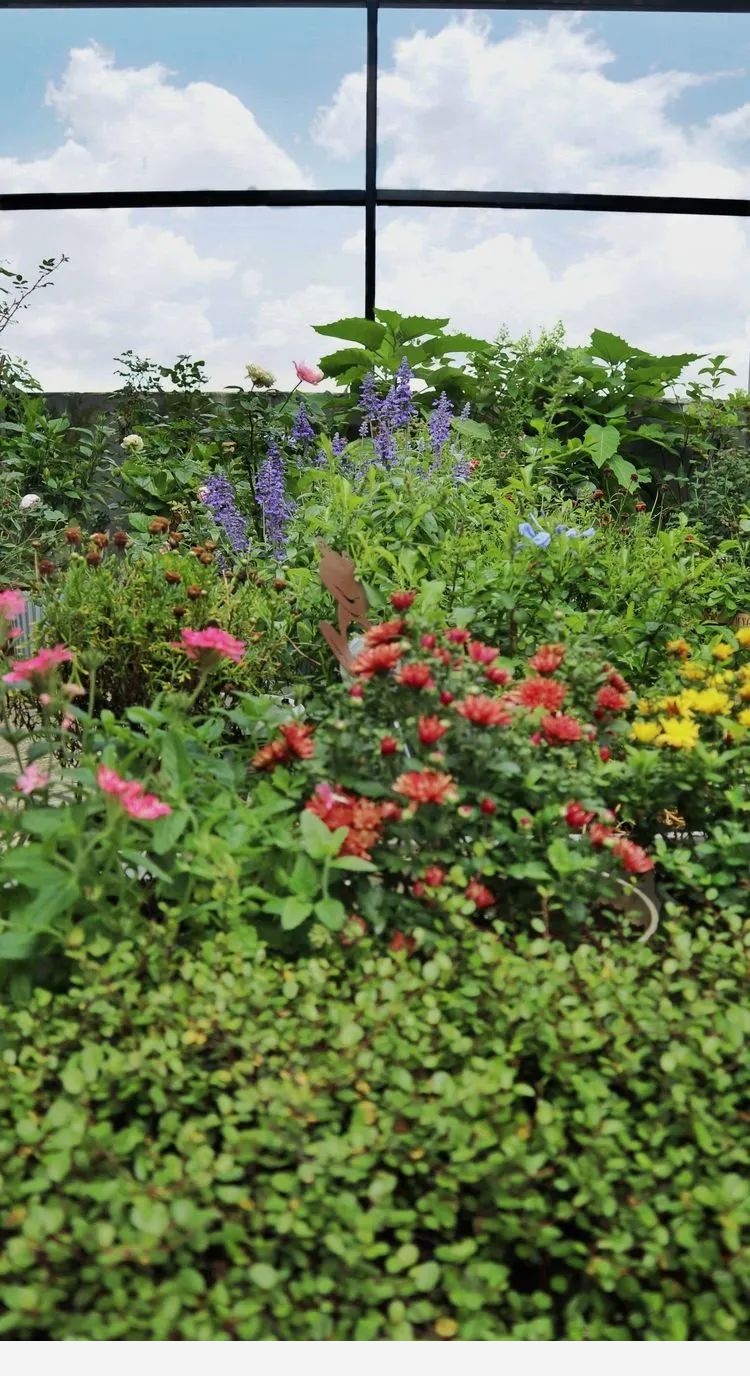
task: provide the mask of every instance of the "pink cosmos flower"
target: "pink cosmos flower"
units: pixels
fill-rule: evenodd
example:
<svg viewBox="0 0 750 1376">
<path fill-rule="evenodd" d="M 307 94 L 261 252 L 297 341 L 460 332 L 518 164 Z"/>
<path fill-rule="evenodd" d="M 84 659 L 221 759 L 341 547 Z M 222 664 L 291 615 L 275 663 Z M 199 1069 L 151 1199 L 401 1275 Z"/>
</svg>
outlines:
<svg viewBox="0 0 750 1376">
<path fill-rule="evenodd" d="M 14 788 L 19 792 L 28 796 L 36 790 L 45 788 L 49 782 L 49 774 L 45 772 L 35 763 L 30 763 L 16 778 Z"/>
<path fill-rule="evenodd" d="M 17 660 L 12 664 L 10 672 L 3 676 L 3 681 L 11 685 L 25 684 L 29 683 L 37 692 L 45 691 L 52 673 L 60 664 L 72 661 L 72 653 L 59 643 L 56 647 L 41 649 L 37 655 L 26 660 Z"/>
<path fill-rule="evenodd" d="M 213 626 L 200 631 L 188 628 L 182 629 L 181 642 L 176 643 L 175 648 L 181 648 L 189 658 L 197 662 L 202 669 L 213 667 L 224 657 L 238 664 L 244 656 L 246 648 L 245 642 L 235 638 L 225 631 Z"/>
<path fill-rule="evenodd" d="M 116 799 L 128 815 L 139 820 L 152 821 L 171 814 L 172 808 L 158 799 L 155 795 L 147 793 L 142 784 L 134 780 L 126 780 L 114 770 L 101 764 L 97 771 L 97 781 L 103 792 Z"/>
<path fill-rule="evenodd" d="M 5 621 L 9 623 L 14 619 L 22 615 L 26 604 L 23 596 L 17 589 L 8 589 L 0 593 L 0 622 Z M 6 632 L 6 638 L 11 638 L 19 634 L 19 630 L 12 630 L 9 637 Z"/>
<path fill-rule="evenodd" d="M 293 361 L 297 376 L 300 381 L 315 385 L 319 384 L 324 379 L 324 373 L 319 367 L 303 362 Z"/>
</svg>

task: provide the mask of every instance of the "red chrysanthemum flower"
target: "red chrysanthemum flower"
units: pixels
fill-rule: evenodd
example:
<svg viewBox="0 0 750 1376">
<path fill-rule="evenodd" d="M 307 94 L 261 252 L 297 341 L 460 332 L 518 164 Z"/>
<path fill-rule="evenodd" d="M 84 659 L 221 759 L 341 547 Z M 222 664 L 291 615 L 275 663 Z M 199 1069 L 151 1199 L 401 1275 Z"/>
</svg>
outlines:
<svg viewBox="0 0 750 1376">
<path fill-rule="evenodd" d="M 618 837 L 614 842 L 611 848 L 613 853 L 620 861 L 627 872 L 631 874 L 644 874 L 654 869 L 654 862 L 644 849 L 625 837 Z"/>
<path fill-rule="evenodd" d="M 486 815 L 494 815 L 497 809 L 496 803 L 490 797 L 486 797 L 481 800 L 480 808 L 481 812 Z"/>
<path fill-rule="evenodd" d="M 380 751 L 381 755 L 386 756 L 396 753 L 398 746 L 398 742 L 396 738 L 390 735 L 385 735 L 380 742 Z"/>
<path fill-rule="evenodd" d="M 564 814 L 567 825 L 573 828 L 581 829 L 589 823 L 594 817 L 594 813 L 586 810 L 580 802 L 576 801 L 572 801 L 566 806 Z"/>
<path fill-rule="evenodd" d="M 406 623 L 401 618 L 388 621 L 372 627 L 365 633 L 365 644 L 369 648 L 396 640 L 404 633 Z"/>
<path fill-rule="evenodd" d="M 592 845 L 597 848 L 601 848 L 613 836 L 613 831 L 611 827 L 599 822 L 594 822 L 590 827 L 588 833 L 589 839 Z"/>
<path fill-rule="evenodd" d="M 599 749 L 599 756 L 602 762 L 608 762 L 611 757 L 611 750 L 609 746 L 603 745 Z"/>
<path fill-rule="evenodd" d="M 623 711 L 628 705 L 628 698 L 610 682 L 602 686 L 596 694 L 596 707 L 597 713 Z"/>
<path fill-rule="evenodd" d="M 423 877 L 425 883 L 428 887 L 437 888 L 441 886 L 445 880 L 445 872 L 440 866 L 434 865 L 425 869 Z"/>
<path fill-rule="evenodd" d="M 498 666 L 493 666 L 485 670 L 485 678 L 494 684 L 503 686 L 509 682 L 511 677 L 510 672 Z"/>
<path fill-rule="evenodd" d="M 390 596 L 390 602 L 392 607 L 398 611 L 404 611 L 409 609 L 415 600 L 417 594 L 413 591 L 397 591 Z"/>
<path fill-rule="evenodd" d="M 289 757 L 286 742 L 282 739 L 277 739 L 258 749 L 252 760 L 252 766 L 256 769 L 271 769 Z"/>
<path fill-rule="evenodd" d="M 560 714 L 555 716 L 547 715 L 542 719 L 541 727 L 548 744 L 568 744 L 581 740 L 583 733 L 581 723 L 576 719 L 566 714 Z"/>
<path fill-rule="evenodd" d="M 395 792 L 400 794 L 416 805 L 434 804 L 441 805 L 456 796 L 455 784 L 451 775 L 431 770 L 405 772 L 396 780 L 393 786 Z"/>
<path fill-rule="evenodd" d="M 514 692 L 520 704 L 529 709 L 543 708 L 550 712 L 554 712 L 559 710 L 567 694 L 567 687 L 563 684 L 548 678 L 539 677 L 524 679 Z"/>
<path fill-rule="evenodd" d="M 449 629 L 446 633 L 446 638 L 450 643 L 463 645 L 470 641 L 471 637 L 469 631 L 465 629 L 455 627 Z"/>
<path fill-rule="evenodd" d="M 480 641 L 476 640 L 470 642 L 468 646 L 468 651 L 470 659 L 477 664 L 489 665 L 497 658 L 500 652 L 498 649 L 484 644 Z"/>
<path fill-rule="evenodd" d="M 617 690 L 623 693 L 629 693 L 631 690 L 629 683 L 615 670 L 608 666 L 604 666 L 609 670 L 608 675 L 608 683 Z"/>
<path fill-rule="evenodd" d="M 315 752 L 315 746 L 312 737 L 314 730 L 312 725 L 293 722 L 281 726 L 280 731 L 291 754 L 297 758 L 302 759 L 312 758 Z"/>
<path fill-rule="evenodd" d="M 456 711 L 472 724 L 483 727 L 496 727 L 509 725 L 511 717 L 501 701 L 478 694 L 472 694 L 456 705 Z"/>
<path fill-rule="evenodd" d="M 550 643 L 541 645 L 534 655 L 529 658 L 528 663 L 538 674 L 550 674 L 556 672 L 565 659 L 565 646 L 559 643 Z"/>
<path fill-rule="evenodd" d="M 429 665 L 420 660 L 404 665 L 396 676 L 396 680 L 401 686 L 414 688 L 419 690 L 433 687 L 434 685 Z"/>
<path fill-rule="evenodd" d="M 367 648 L 354 658 L 350 667 L 352 673 L 367 679 L 376 674 L 390 672 L 395 666 L 403 653 L 403 647 L 397 642 L 390 642 Z"/>
<path fill-rule="evenodd" d="M 405 950 L 408 954 L 412 954 L 416 948 L 416 940 L 400 931 L 395 931 L 389 943 L 389 949 L 394 952 Z"/>
<path fill-rule="evenodd" d="M 439 696 L 441 704 L 446 706 L 452 704 L 455 695 L 448 690 L 442 690 Z"/>
<path fill-rule="evenodd" d="M 448 726 L 442 722 L 435 716 L 420 716 L 418 723 L 418 731 L 420 742 L 424 745 L 431 745 L 437 743 L 448 730 Z"/>
<path fill-rule="evenodd" d="M 478 880 L 472 879 L 469 883 L 465 891 L 466 898 L 473 902 L 480 911 L 494 905 L 496 901 L 494 896 L 490 890 L 482 883 Z"/>
<path fill-rule="evenodd" d="M 429 651 L 435 649 L 437 642 L 435 634 L 426 634 L 421 635 L 420 644 L 422 648 Z"/>
</svg>

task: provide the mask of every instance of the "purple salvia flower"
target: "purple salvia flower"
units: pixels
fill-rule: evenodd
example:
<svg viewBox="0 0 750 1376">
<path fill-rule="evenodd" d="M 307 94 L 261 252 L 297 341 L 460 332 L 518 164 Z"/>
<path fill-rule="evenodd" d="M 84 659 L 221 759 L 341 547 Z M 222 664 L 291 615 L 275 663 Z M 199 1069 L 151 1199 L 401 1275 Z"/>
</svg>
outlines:
<svg viewBox="0 0 750 1376">
<path fill-rule="evenodd" d="M 255 492 L 256 500 L 261 509 L 265 537 L 275 556 L 279 560 L 283 558 L 286 540 L 286 526 L 295 508 L 295 504 L 287 499 L 285 491 L 283 461 L 281 453 L 275 440 L 269 440 L 267 457 L 260 466 L 256 475 Z"/>
<path fill-rule="evenodd" d="M 293 444 L 300 444 L 304 445 L 315 437 L 315 433 L 305 408 L 304 403 L 300 403 L 292 428 L 290 437 Z"/>
<path fill-rule="evenodd" d="M 428 421 L 428 425 L 434 454 L 439 456 L 450 436 L 453 412 L 453 406 L 444 391 L 435 403 Z"/>
<path fill-rule="evenodd" d="M 346 440 L 342 438 L 338 432 L 336 432 L 333 438 L 331 446 L 333 455 L 338 458 L 343 452 L 346 447 Z"/>
<path fill-rule="evenodd" d="M 462 409 L 460 415 L 460 419 L 465 420 L 470 418 L 471 404 L 467 401 Z"/>
<path fill-rule="evenodd" d="M 397 372 L 395 385 L 391 388 L 385 400 L 384 409 L 387 413 L 389 422 L 392 428 L 405 428 L 416 413 L 411 391 L 411 381 L 413 374 L 407 359 L 404 358 Z"/>
<path fill-rule="evenodd" d="M 203 488 L 203 502 L 211 512 L 218 527 L 222 530 L 234 551 L 238 553 L 246 551 L 249 544 L 247 532 L 247 520 L 237 511 L 233 486 L 225 474 L 218 470 L 207 478 Z"/>
<path fill-rule="evenodd" d="M 363 380 L 360 391 L 360 406 L 364 413 L 364 417 L 360 433 L 366 434 L 369 426 L 378 421 L 383 403 L 377 392 L 374 374 L 368 373 Z"/>
<path fill-rule="evenodd" d="M 470 461 L 460 450 L 453 468 L 452 474 L 454 482 L 465 482 L 470 478 L 471 472 Z"/>
</svg>

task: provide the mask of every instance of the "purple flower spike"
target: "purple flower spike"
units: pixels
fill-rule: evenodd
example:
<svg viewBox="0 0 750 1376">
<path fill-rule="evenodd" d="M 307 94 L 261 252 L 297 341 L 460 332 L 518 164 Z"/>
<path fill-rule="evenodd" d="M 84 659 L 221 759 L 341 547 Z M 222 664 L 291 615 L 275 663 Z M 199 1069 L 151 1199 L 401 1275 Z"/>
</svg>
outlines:
<svg viewBox="0 0 750 1376">
<path fill-rule="evenodd" d="M 305 408 L 304 403 L 300 403 L 293 425 L 290 438 L 292 443 L 304 445 L 315 438 L 315 433 Z"/>
<path fill-rule="evenodd" d="M 278 561 L 283 558 L 286 544 L 286 527 L 295 509 L 295 504 L 286 497 L 282 455 L 275 440 L 271 440 L 268 446 L 267 457 L 258 469 L 255 487 L 256 500 L 261 508 L 265 537 Z"/>
<path fill-rule="evenodd" d="M 234 551 L 238 553 L 248 550 L 249 542 L 247 531 L 247 520 L 237 511 L 233 486 L 224 473 L 218 471 L 208 477 L 203 488 L 203 501 L 212 514 L 217 526 L 222 530 Z"/>
<path fill-rule="evenodd" d="M 453 415 L 453 406 L 446 394 L 442 393 L 438 400 L 434 404 L 433 409 L 428 421 L 430 435 L 434 455 L 440 455 L 449 438 L 450 434 Z"/>
</svg>

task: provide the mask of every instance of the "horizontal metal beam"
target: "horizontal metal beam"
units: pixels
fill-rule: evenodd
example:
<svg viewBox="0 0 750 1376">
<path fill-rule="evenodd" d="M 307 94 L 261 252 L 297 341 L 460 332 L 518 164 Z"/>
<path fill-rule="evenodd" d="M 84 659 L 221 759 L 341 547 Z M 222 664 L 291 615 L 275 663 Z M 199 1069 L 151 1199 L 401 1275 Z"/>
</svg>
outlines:
<svg viewBox="0 0 750 1376">
<path fill-rule="evenodd" d="M 743 217 L 750 216 L 750 199 L 648 196 L 600 193 L 530 192 L 376 188 L 375 198 L 378 207 L 532 210 L 569 211 Z M 202 208 L 287 208 L 364 207 L 368 203 L 365 189 L 333 189 L 215 190 L 33 193 L 0 193 L 0 212 L 127 209 Z"/>
<path fill-rule="evenodd" d="M 664 0 L 470 0 L 463 4 L 454 0 L 378 0 L 378 8 L 393 10 L 439 10 L 554 11 L 631 12 L 734 14 L 750 13 L 750 0 Z M 237 9 L 274 8 L 325 9 L 365 9 L 368 0 L 220 0 L 216 6 L 208 0 L 75 0 L 70 4 L 62 6 L 59 0 L 0 0 L 0 10 L 95 9 Z"/>
</svg>

